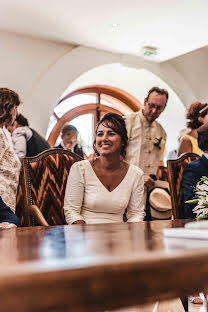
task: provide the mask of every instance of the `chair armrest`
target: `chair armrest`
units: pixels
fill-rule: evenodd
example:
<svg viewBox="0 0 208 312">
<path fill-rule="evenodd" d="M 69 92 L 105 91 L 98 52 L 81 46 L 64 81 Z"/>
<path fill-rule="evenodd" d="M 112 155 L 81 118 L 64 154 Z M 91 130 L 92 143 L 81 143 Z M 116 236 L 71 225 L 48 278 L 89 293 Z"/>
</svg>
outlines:
<svg viewBox="0 0 208 312">
<path fill-rule="evenodd" d="M 45 219 L 42 213 L 38 207 L 39 206 L 34 205 L 30 205 L 27 210 L 29 215 L 33 217 L 37 222 L 40 225 L 45 226 L 49 226 L 49 225 Z"/>
</svg>

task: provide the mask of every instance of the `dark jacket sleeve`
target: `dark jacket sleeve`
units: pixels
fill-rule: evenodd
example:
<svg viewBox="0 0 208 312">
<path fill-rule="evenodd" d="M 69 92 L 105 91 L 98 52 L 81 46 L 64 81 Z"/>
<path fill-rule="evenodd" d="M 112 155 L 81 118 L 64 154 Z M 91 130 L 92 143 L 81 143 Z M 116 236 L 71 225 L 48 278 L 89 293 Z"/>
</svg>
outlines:
<svg viewBox="0 0 208 312">
<path fill-rule="evenodd" d="M 197 183 L 201 177 L 201 172 L 200 168 L 197 164 L 197 162 L 193 161 L 185 166 L 183 173 L 182 186 L 183 190 L 184 206 L 184 215 L 186 219 L 192 218 L 196 218 L 196 214 L 191 210 L 196 206 L 196 204 L 192 204 L 184 203 L 187 201 L 196 198 L 195 191 L 195 187 Z"/>
<path fill-rule="evenodd" d="M 20 222 L 18 218 L 4 202 L 1 197 L 0 195 L 0 222 L 4 222 L 13 223 L 17 226 L 20 226 Z"/>
<path fill-rule="evenodd" d="M 77 146 L 79 145 L 77 143 L 74 148 L 74 152 L 83 158 L 84 158 L 84 154 L 81 146 Z"/>
</svg>

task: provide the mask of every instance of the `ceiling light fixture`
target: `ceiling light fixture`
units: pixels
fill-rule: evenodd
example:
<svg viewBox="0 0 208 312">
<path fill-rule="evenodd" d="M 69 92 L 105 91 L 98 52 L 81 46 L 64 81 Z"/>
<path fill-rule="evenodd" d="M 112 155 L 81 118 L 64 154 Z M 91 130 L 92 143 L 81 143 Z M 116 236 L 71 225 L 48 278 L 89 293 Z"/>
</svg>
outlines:
<svg viewBox="0 0 208 312">
<path fill-rule="evenodd" d="M 118 23 L 114 23 L 111 25 L 114 29 L 115 28 L 119 27 L 119 24 Z"/>
</svg>

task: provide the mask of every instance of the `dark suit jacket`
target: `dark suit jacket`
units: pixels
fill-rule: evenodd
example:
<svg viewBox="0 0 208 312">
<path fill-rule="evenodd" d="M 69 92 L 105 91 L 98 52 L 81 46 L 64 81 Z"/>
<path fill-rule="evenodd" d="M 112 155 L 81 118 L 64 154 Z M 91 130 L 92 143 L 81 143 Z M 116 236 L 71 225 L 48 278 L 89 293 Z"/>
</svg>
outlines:
<svg viewBox="0 0 208 312">
<path fill-rule="evenodd" d="M 26 157 L 29 157 L 37 155 L 42 152 L 48 149 L 50 149 L 50 146 L 48 142 L 38 133 L 34 130 L 35 129 L 30 128 L 32 132 L 32 136 L 27 142 L 27 148 Z"/>
<path fill-rule="evenodd" d="M 185 166 L 183 173 L 182 185 L 183 189 L 184 202 L 196 198 L 195 191 L 195 186 L 202 176 L 207 176 L 208 178 L 208 159 L 204 156 L 203 156 L 199 158 L 198 159 L 191 162 Z M 185 218 L 196 218 L 196 214 L 192 212 L 192 209 L 197 205 L 189 204 L 184 204 L 184 212 Z"/>
<path fill-rule="evenodd" d="M 74 153 L 75 153 L 82 157 L 83 159 L 84 155 L 84 154 L 81 146 L 80 148 L 77 143 L 74 148 Z M 63 147 L 60 143 L 57 147 L 56 145 L 55 148 L 62 148 L 63 150 Z"/>
<path fill-rule="evenodd" d="M 4 222 L 13 223 L 17 225 L 18 226 L 20 226 L 20 222 L 18 218 L 10 209 L 4 202 L 2 199 L 1 195 L 0 198 L 0 222 Z"/>
</svg>

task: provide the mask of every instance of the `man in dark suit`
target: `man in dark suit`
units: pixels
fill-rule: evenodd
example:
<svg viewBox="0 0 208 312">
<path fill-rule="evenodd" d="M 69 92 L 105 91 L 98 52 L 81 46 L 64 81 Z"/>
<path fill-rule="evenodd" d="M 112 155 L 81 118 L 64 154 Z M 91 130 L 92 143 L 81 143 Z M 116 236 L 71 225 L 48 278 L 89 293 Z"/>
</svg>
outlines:
<svg viewBox="0 0 208 312">
<path fill-rule="evenodd" d="M 208 177 L 208 123 L 205 123 L 207 124 L 201 126 L 198 130 L 198 144 L 199 148 L 203 151 L 203 156 L 198 159 L 191 162 L 185 166 L 183 173 L 183 178 L 182 183 L 184 199 L 184 212 L 185 218 L 196 218 L 196 214 L 191 210 L 197 205 L 195 204 L 191 204 L 185 203 L 187 200 L 190 200 L 195 198 L 196 197 L 195 192 L 195 188 L 197 183 L 203 175 Z"/>
<path fill-rule="evenodd" d="M 62 129 L 61 134 L 62 142 L 57 146 L 54 147 L 57 148 L 63 148 L 67 150 L 69 150 L 77 154 L 82 157 L 84 157 L 84 154 L 82 148 L 78 143 L 77 145 L 77 140 L 78 132 L 76 128 L 72 125 L 66 124 Z"/>
</svg>

